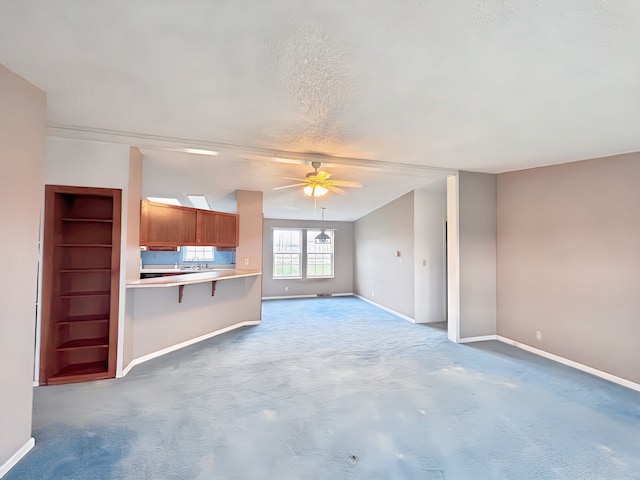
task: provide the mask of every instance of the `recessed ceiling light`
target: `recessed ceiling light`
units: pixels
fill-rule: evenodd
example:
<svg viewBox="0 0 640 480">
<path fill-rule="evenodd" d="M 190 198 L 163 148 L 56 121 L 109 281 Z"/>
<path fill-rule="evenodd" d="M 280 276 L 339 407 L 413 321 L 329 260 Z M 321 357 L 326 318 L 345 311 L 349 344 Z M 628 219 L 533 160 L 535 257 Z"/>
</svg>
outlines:
<svg viewBox="0 0 640 480">
<path fill-rule="evenodd" d="M 178 199 L 174 198 L 160 197 L 147 197 L 148 200 L 154 202 L 167 204 L 172 205 L 181 206 L 181 204 Z"/>
<path fill-rule="evenodd" d="M 204 195 L 187 195 L 188 198 L 192 204 L 195 208 L 210 210 L 210 207 Z"/>
<path fill-rule="evenodd" d="M 187 153 L 214 156 L 218 155 L 217 151 L 208 150 L 204 149 L 185 148 L 180 150 L 184 152 Z"/>
</svg>

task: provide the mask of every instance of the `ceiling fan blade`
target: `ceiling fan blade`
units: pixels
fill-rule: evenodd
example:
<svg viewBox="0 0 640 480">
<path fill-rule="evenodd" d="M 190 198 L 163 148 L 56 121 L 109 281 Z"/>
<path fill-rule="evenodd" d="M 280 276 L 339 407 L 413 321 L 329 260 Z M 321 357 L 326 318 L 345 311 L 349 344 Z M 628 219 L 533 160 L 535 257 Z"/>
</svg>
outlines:
<svg viewBox="0 0 640 480">
<path fill-rule="evenodd" d="M 299 184 L 294 184 L 278 187 L 274 187 L 273 190 L 279 190 L 296 187 L 307 185 L 307 183 L 297 183 Z"/>
<path fill-rule="evenodd" d="M 330 191 L 343 195 L 344 195 L 347 193 L 346 191 L 336 187 L 332 185 L 326 185 L 325 188 L 326 188 Z"/>
<path fill-rule="evenodd" d="M 276 178 L 291 180 L 299 182 L 304 182 L 307 180 L 305 179 L 290 177 L 280 176 Z"/>
<path fill-rule="evenodd" d="M 330 182 L 335 186 L 350 187 L 358 188 L 362 187 L 362 184 L 358 182 L 352 181 L 343 181 L 335 180 Z"/>
</svg>

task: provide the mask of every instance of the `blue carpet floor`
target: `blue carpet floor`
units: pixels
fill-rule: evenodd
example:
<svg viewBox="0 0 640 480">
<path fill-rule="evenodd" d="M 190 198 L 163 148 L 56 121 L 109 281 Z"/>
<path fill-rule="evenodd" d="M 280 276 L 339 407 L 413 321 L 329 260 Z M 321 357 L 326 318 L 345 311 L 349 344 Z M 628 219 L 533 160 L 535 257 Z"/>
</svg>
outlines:
<svg viewBox="0 0 640 480">
<path fill-rule="evenodd" d="M 640 479 L 640 394 L 494 341 L 462 346 L 448 342 L 444 329 L 410 324 L 354 297 L 266 301 L 263 306 L 263 324 L 222 335 L 138 366 L 124 379 L 42 388 L 35 390 L 34 421 L 35 448 L 4 478 L 8 479 L 218 479 L 222 480 L 355 479 L 408 479 L 431 480 L 536 479 L 606 480 Z"/>
</svg>

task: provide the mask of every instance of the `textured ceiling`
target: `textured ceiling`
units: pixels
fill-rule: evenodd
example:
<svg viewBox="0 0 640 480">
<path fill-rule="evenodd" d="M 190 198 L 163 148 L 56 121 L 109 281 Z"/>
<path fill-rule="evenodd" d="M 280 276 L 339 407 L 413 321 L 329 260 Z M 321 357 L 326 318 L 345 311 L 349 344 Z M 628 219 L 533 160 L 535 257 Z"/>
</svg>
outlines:
<svg viewBox="0 0 640 480">
<path fill-rule="evenodd" d="M 49 125 L 100 132 L 107 140 L 112 131 L 137 134 L 138 138 L 163 139 L 219 148 L 232 144 L 234 151 L 256 148 L 493 173 L 640 150 L 640 3 L 636 0 L 417 0 L 395 1 L 367 0 L 304 2 L 297 0 L 187 0 L 179 2 L 168 0 L 87 1 L 75 0 L 0 0 L 0 62 L 47 92 Z"/>
</svg>

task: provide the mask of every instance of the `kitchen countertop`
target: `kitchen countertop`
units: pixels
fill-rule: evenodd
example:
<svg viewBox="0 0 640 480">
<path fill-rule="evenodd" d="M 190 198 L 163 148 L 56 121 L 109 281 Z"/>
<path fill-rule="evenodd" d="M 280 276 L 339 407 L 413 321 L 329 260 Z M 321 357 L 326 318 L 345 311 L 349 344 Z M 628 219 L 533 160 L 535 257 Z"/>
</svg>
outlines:
<svg viewBox="0 0 640 480">
<path fill-rule="evenodd" d="M 169 287 L 208 282 L 261 275 L 261 270 L 245 270 L 223 269 L 217 270 L 187 270 L 186 273 L 169 276 L 153 278 L 143 279 L 127 283 L 125 288 L 148 288 Z M 182 270 L 176 269 L 163 269 L 173 273 L 179 272 Z M 163 273 L 154 268 L 149 270 L 157 270 L 153 272 L 143 272 L 144 268 L 140 273 Z"/>
<path fill-rule="evenodd" d="M 140 271 L 141 274 L 148 273 L 174 273 L 178 274 L 183 273 L 198 273 L 216 271 L 224 271 L 235 270 L 232 268 L 213 268 L 208 267 L 204 268 L 197 269 L 187 268 L 141 268 Z"/>
</svg>

